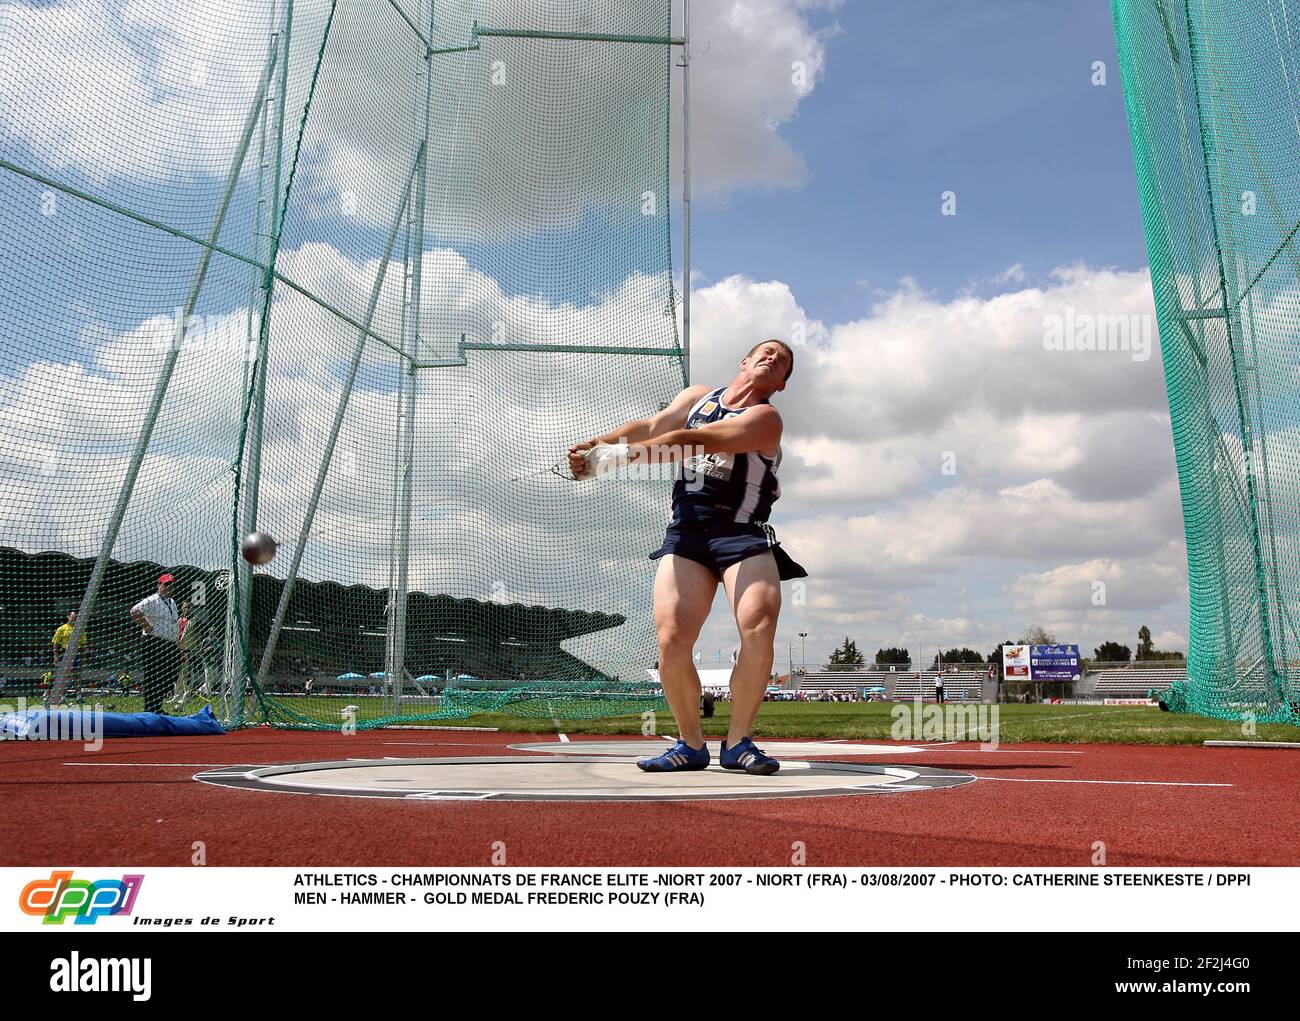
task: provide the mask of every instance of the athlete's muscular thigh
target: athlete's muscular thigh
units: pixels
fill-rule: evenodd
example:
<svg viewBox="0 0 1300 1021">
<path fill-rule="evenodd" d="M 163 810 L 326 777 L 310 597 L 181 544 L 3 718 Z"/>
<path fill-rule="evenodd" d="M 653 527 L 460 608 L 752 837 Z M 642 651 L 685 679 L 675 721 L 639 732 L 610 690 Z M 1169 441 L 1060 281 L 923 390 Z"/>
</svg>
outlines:
<svg viewBox="0 0 1300 1021">
<path fill-rule="evenodd" d="M 770 638 L 774 636 L 781 605 L 781 594 L 779 572 L 773 555 L 768 551 L 731 565 L 724 573 L 724 584 L 742 639 L 747 636 Z"/>
<path fill-rule="evenodd" d="M 661 645 L 678 642 L 694 643 L 712 606 L 717 586 L 717 579 L 712 570 L 695 561 L 669 553 L 661 558 L 656 574 L 654 588 L 654 618 Z"/>
</svg>

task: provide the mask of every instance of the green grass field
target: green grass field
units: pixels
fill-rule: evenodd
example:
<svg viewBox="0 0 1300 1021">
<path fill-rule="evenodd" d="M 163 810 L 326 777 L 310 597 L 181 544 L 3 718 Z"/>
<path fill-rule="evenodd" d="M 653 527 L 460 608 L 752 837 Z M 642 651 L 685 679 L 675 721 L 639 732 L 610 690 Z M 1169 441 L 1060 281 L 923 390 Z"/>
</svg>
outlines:
<svg viewBox="0 0 1300 1021">
<path fill-rule="evenodd" d="M 1031 742 L 1160 744 L 1199 744 L 1206 740 L 1300 741 L 1300 728 L 1279 724 L 1259 724 L 1254 735 L 1243 734 L 1242 724 L 1187 714 L 1165 713 L 1154 707 L 1011 704 L 998 706 L 999 743 Z M 763 704 L 754 731 L 754 737 L 880 740 L 893 737 L 895 703 L 860 703 L 769 702 Z M 445 726 L 494 727 L 507 732 L 618 735 L 640 735 L 645 722 L 637 715 L 596 719 L 557 719 L 545 714 L 547 706 L 532 706 L 537 712 L 526 715 L 481 714 L 462 719 L 428 720 L 429 724 Z M 383 713 L 383 703 L 375 697 L 283 699 L 286 708 L 332 724 L 341 721 L 340 711 L 347 705 L 357 705 L 357 722 L 363 725 Z M 729 725 L 730 703 L 718 702 L 714 718 L 702 720 L 706 736 L 723 738 Z M 123 713 L 141 710 L 139 697 L 90 698 Z M 670 714 L 661 712 L 654 723 L 657 732 L 671 735 L 677 731 Z M 184 711 L 195 712 L 204 702 L 193 698 Z M 427 721 L 411 720 L 413 726 Z"/>
<path fill-rule="evenodd" d="M 1009 704 L 995 707 L 999 710 L 999 743 L 1031 742 L 1164 744 L 1199 744 L 1205 740 L 1244 740 L 1241 723 L 1163 712 L 1153 707 L 1115 706 L 1068 706 Z M 891 739 L 894 722 L 893 703 L 819 703 L 773 702 L 763 704 L 753 731 L 755 738 Z M 562 721 L 565 733 L 610 734 L 641 734 L 642 721 L 636 717 L 615 719 Z M 482 715 L 465 721 L 466 725 L 495 726 L 503 730 L 556 731 L 553 721 Z M 1300 741 L 1300 728 L 1277 724 L 1258 726 L 1251 740 Z M 717 703 L 715 717 L 701 721 L 706 736 L 720 738 L 726 735 L 730 712 L 729 703 Z M 674 734 L 676 728 L 669 714 L 657 720 L 660 732 Z"/>
</svg>

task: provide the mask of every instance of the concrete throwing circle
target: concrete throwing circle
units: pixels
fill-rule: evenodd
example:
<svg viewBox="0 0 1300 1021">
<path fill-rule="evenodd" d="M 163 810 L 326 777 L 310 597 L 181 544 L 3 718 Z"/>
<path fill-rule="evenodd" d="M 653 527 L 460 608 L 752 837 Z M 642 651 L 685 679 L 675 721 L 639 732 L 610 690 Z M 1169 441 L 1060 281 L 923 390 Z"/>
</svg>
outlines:
<svg viewBox="0 0 1300 1021">
<path fill-rule="evenodd" d="M 672 747 L 672 743 L 661 739 L 633 739 L 629 740 L 585 740 L 565 742 L 556 741 L 513 744 L 507 746 L 512 750 L 547 753 L 555 755 L 606 756 L 633 759 L 659 754 Z M 922 752 L 924 748 L 899 745 L 886 745 L 844 742 L 759 740 L 759 745 L 765 753 L 783 760 L 787 758 L 801 759 L 807 756 L 831 756 L 904 755 Z M 710 739 L 711 752 L 718 752 L 718 740 Z"/>
<path fill-rule="evenodd" d="M 240 789 L 330 796 L 449 801 L 598 802 L 756 799 L 902 793 L 956 786 L 975 780 L 970 774 L 937 768 L 833 762 L 784 761 L 778 774 L 762 778 L 714 766 L 702 771 L 647 774 L 628 763 L 605 757 L 549 756 L 545 757 L 509 756 L 324 761 L 271 766 L 227 766 L 197 774 L 196 781 Z"/>
</svg>

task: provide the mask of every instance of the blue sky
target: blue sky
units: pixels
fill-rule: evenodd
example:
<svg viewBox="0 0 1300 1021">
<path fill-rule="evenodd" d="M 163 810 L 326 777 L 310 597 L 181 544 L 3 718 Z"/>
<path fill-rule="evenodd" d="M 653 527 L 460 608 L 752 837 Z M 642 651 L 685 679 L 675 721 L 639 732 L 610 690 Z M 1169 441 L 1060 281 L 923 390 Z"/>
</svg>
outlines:
<svg viewBox="0 0 1300 1021">
<path fill-rule="evenodd" d="M 1061 306 L 1148 314 L 1146 254 L 1109 3 L 1099 0 L 968 4 L 927 0 L 893 5 L 872 1 L 801 9 L 808 33 L 825 48 L 814 88 L 777 131 L 804 166 L 801 180 L 775 171 L 776 181 L 709 190 L 695 201 L 692 249 L 698 295 L 735 273 L 754 283 L 723 288 L 719 315 L 735 316 L 746 299 L 763 304 L 763 284 L 788 287 L 790 305 L 828 329 L 832 364 L 856 344 L 865 349 L 857 368 L 881 388 L 908 391 L 898 402 L 859 402 L 858 443 L 828 456 L 843 479 L 910 463 L 915 477 L 854 501 L 837 520 L 818 515 L 797 466 L 811 442 L 794 439 L 789 500 L 773 514 L 795 546 L 828 554 L 821 568 L 836 574 L 833 614 L 788 607 L 781 642 L 807 627 L 811 662 L 848 632 L 865 647 L 907 643 L 919 649 L 967 644 L 983 651 L 1039 622 L 1087 648 L 1110 636 L 1127 642 L 1145 620 L 1167 648 L 1186 643 L 1185 573 L 1173 459 L 1158 350 L 1143 364 L 1041 358 L 1041 319 Z M 780 396 L 790 433 L 815 434 L 820 407 L 844 392 L 806 389 L 845 381 L 842 364 Z M 1093 398 L 1059 410 L 1017 410 L 1015 399 L 993 396 L 1003 380 L 1030 380 L 1042 392 L 1088 391 Z M 1043 498 L 1042 535 L 1004 545 L 1000 541 L 1024 492 Z M 945 478 L 931 468 L 944 450 L 969 460 L 985 430 L 982 468 Z M 909 403 L 947 408 L 951 415 L 910 422 L 882 438 L 881 414 L 907 415 Z M 697 69 L 727 43 L 727 25 L 693 33 Z M 977 351 L 987 338 L 961 332 L 963 323 L 1015 333 L 1017 342 Z M 823 552 L 820 536 L 859 525 L 874 533 L 858 550 L 843 538 Z M 1013 324 L 1000 309 L 1018 291 L 1043 311 Z M 1087 587 L 1103 578 L 1124 610 L 1088 606 Z M 880 343 L 927 345 L 913 357 L 883 361 L 874 352 Z M 732 643 L 725 608 L 717 606 L 706 636 L 720 645 Z M 716 318 L 696 326 L 701 349 L 731 330 Z M 693 108 L 706 124 L 720 91 L 700 95 Z M 1112 492 L 1070 481 L 1079 474 L 1110 479 Z M 1059 288 L 1063 272 L 1074 273 L 1087 298 Z M 942 194 L 956 192 L 957 216 L 941 215 Z M 1099 522 L 1110 522 L 1109 534 L 1082 537 Z M 881 309 L 913 290 L 894 314 Z M 1098 61 L 1104 64 L 1105 84 L 1093 84 Z M 835 571 L 840 557 L 853 560 L 852 570 Z M 951 319 L 949 333 L 927 324 Z"/>
<path fill-rule="evenodd" d="M 812 25 L 838 28 L 828 37 L 826 73 L 781 132 L 807 164 L 804 187 L 748 189 L 695 200 L 693 267 L 711 279 L 740 270 L 755 278 L 787 281 L 811 316 L 837 322 L 865 314 L 877 293 L 907 276 L 938 297 L 950 297 L 1020 262 L 1030 278 L 1079 261 L 1095 266 L 1144 267 L 1146 259 L 1109 7 L 1105 0 L 959 3 L 952 0 L 915 0 L 899 4 L 857 0 L 830 12 L 809 12 Z M 949 189 L 957 193 L 958 216 L 940 216 L 940 195 Z M 1091 85 L 1092 63 L 1106 62 L 1107 85 Z"/>
<path fill-rule="evenodd" d="M 725 384 L 741 351 L 804 320 L 814 327 L 791 388 L 776 400 L 786 421 L 783 495 L 773 519 L 786 545 L 811 571 L 805 605 L 789 602 L 778 643 L 808 629 L 810 663 L 851 633 L 863 647 L 967 645 L 983 651 L 1037 623 L 1087 647 L 1150 625 L 1160 647 L 1186 647 L 1186 563 L 1160 358 L 1045 350 L 1044 323 L 1063 314 L 1150 316 L 1153 309 L 1109 6 L 1102 0 L 985 3 L 861 0 L 696 0 L 694 22 L 693 381 Z M 14 7 L 26 21 L 26 72 L 0 101 L 0 126 L 18 138 L 14 158 L 200 232 L 265 54 L 265 4 L 199 0 L 184 9 L 153 0 L 67 0 Z M 111 419 L 96 409 L 140 394 L 158 351 L 140 361 L 140 323 L 173 313 L 190 279 L 166 242 L 64 199 L 53 217 L 40 211 L 41 188 L 5 175 L 0 256 L 21 299 L 0 315 L 8 356 L 0 376 L 0 428 L 31 446 L 17 461 L 86 471 L 82 438 Z M 580 131 L 604 64 L 549 79 L 554 95 L 519 92 L 461 91 L 465 121 L 481 117 L 516 144 L 483 147 L 478 131 L 452 137 L 438 156 L 443 191 L 483 202 L 467 222 L 542 210 L 551 220 L 509 257 L 471 234 L 453 238 L 474 264 L 427 256 L 439 307 L 488 331 L 498 321 L 531 340 L 537 325 L 606 340 L 633 323 L 667 333 L 667 278 L 637 275 L 662 239 L 662 207 L 636 245 L 604 246 L 588 209 L 588 178 L 537 181 L 528 158 L 559 137 L 550 118 L 575 115 L 559 129 Z M 315 107 L 295 194 L 308 215 L 292 221 L 278 267 L 357 315 L 411 146 L 406 69 L 385 56 L 410 44 L 401 32 L 378 43 L 365 0 L 350 0 L 332 38 L 328 99 Z M 350 351 L 352 332 L 306 308 L 284 307 L 296 331 L 278 382 L 296 397 L 286 416 L 322 417 L 339 374 L 319 365 L 319 350 Z M 532 422 L 541 465 L 573 439 L 571 421 L 602 432 L 617 422 L 586 423 L 591 377 L 547 361 L 554 414 Z M 603 207 L 638 211 L 662 164 L 648 151 L 620 177 L 601 161 L 620 144 L 599 130 L 561 150 L 598 158 Z M 199 307 L 216 339 L 239 338 L 248 269 L 227 264 L 213 274 Z M 301 0 L 296 9 L 293 100 L 300 104 L 327 4 Z M 31 544 L 84 546 L 94 534 L 82 509 L 58 505 Z M 215 355 L 185 358 L 191 392 L 239 385 Z M 359 428 L 346 442 L 351 465 L 388 464 L 384 430 Z M 735 646 L 735 627 L 721 598 L 699 644 L 707 661 Z M 289 441 L 277 455 L 286 506 L 306 493 L 298 449 Z M 540 574 L 518 600 L 579 603 L 590 595 Z M 464 440 L 464 413 L 431 407 L 430 436 Z M 242 187 L 227 235 L 248 238 L 252 191 Z M 29 535 L 27 505 L 16 499 L 0 531 Z M 649 584 L 649 567 L 615 535 L 607 539 Z M 398 284 L 391 280 L 381 320 L 394 329 Z M 483 111 L 502 98 L 517 120 L 499 124 Z M 536 508 L 519 505 L 513 534 L 527 535 Z M 591 18 L 611 18 L 618 5 L 588 0 Z M 367 485 L 364 470 L 341 484 L 342 498 Z M 809 66 L 808 87 L 792 86 L 792 62 Z M 943 192 L 956 192 L 957 216 L 941 215 Z M 634 386 L 610 364 L 601 384 Z M 560 517 L 555 542 L 572 540 L 573 521 Z M 1088 598 L 1101 580 L 1112 595 L 1103 607 Z M 1106 84 L 1092 85 L 1095 61 L 1105 63 Z M 48 364 L 24 382 L 38 350 Z M 436 311 L 426 308 L 426 331 L 441 329 Z M 578 18 L 584 4 L 549 1 Z M 121 450 L 134 426 L 120 414 Z M 23 498 L 42 506 L 41 485 Z"/>
</svg>

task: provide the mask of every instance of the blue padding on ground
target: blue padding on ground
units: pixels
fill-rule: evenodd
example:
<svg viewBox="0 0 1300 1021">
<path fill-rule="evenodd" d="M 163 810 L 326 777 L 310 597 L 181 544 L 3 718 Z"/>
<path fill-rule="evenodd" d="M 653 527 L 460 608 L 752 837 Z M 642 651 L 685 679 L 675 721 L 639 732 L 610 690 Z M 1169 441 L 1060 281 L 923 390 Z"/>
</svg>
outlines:
<svg viewBox="0 0 1300 1021">
<path fill-rule="evenodd" d="M 25 739 L 63 739 L 82 740 L 92 735 L 102 737 L 220 735 L 227 733 L 208 706 L 204 706 L 199 712 L 187 717 L 172 716 L 146 712 L 134 713 L 105 712 L 97 714 L 81 709 L 58 708 L 54 709 L 37 708 L 0 715 L 0 738 Z"/>
</svg>

